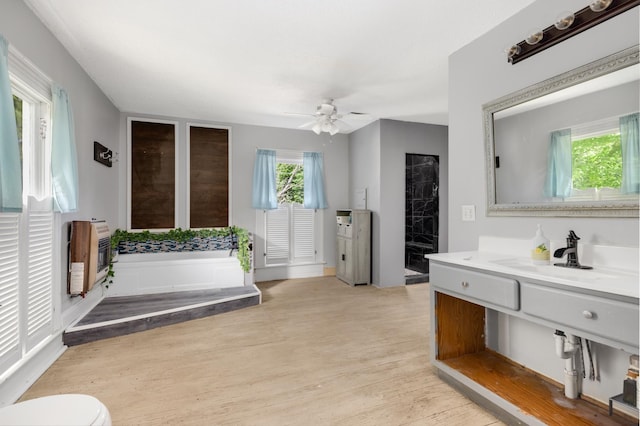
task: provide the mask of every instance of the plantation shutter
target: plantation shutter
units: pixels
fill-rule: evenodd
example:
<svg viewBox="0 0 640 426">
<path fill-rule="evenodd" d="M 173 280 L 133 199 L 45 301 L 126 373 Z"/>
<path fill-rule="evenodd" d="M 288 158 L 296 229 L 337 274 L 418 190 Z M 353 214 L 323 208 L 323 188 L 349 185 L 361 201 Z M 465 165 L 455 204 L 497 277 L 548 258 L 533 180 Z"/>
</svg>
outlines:
<svg viewBox="0 0 640 426">
<path fill-rule="evenodd" d="M 22 213 L 0 213 L 0 376 L 6 376 L 7 371 L 28 360 L 38 349 L 39 345 L 53 334 L 54 322 L 54 281 L 57 281 L 54 271 L 54 217 L 51 193 L 52 186 L 51 159 L 51 136 L 55 128 L 51 127 L 52 99 L 52 82 L 25 57 L 10 46 L 9 55 L 10 83 L 12 94 L 22 114 L 16 114 L 17 129 L 22 138 L 21 161 L 23 191 L 20 195 Z M 24 196 L 28 196 L 26 206 Z"/>
<path fill-rule="evenodd" d="M 317 219 L 317 215 L 322 213 L 313 209 L 305 209 L 302 204 L 289 201 L 297 199 L 293 197 L 282 197 L 281 202 L 276 210 L 267 210 L 260 213 L 264 215 L 264 233 L 265 237 L 264 252 L 265 266 L 280 265 L 290 265 L 312 263 L 317 262 L 317 246 L 323 242 L 319 233 L 318 226 L 321 221 Z M 303 166 L 303 152 L 288 150 L 277 150 L 276 159 L 278 165 L 285 164 L 298 165 Z M 291 176 L 291 170 L 285 172 L 283 182 Z M 283 190 L 279 187 L 279 191 Z"/>
<path fill-rule="evenodd" d="M 52 284 L 53 278 L 52 274 L 53 262 L 53 214 L 51 210 L 46 208 L 50 201 L 36 205 L 35 200 L 31 199 L 27 227 L 29 250 L 28 248 L 27 267 L 27 345 L 29 349 L 51 334 L 52 328 Z"/>
<path fill-rule="evenodd" d="M 310 262 L 315 261 L 315 252 L 314 229 L 315 209 L 306 209 L 301 205 L 292 205 L 293 217 L 293 232 L 294 242 L 293 258 L 294 262 Z"/>
<path fill-rule="evenodd" d="M 8 367 L 20 359 L 18 306 L 19 258 L 19 236 L 20 214 L 16 213 L 1 213 L 0 218 L 0 372 L 6 371 Z"/>
<path fill-rule="evenodd" d="M 266 213 L 266 227 L 267 233 L 265 254 L 266 260 L 266 264 L 273 264 L 288 263 L 290 246 L 289 241 L 289 206 L 280 204 L 276 210 L 268 210 Z"/>
</svg>

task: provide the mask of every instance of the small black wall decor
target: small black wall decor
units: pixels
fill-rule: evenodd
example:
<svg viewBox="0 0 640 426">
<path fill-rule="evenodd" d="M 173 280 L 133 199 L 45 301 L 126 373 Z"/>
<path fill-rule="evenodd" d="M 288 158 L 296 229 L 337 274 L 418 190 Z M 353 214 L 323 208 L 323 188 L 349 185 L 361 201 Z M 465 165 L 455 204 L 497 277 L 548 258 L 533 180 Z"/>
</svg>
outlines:
<svg viewBox="0 0 640 426">
<path fill-rule="evenodd" d="M 98 142 L 94 140 L 94 160 L 108 167 L 112 167 L 113 156 L 113 152 L 109 149 Z"/>
</svg>

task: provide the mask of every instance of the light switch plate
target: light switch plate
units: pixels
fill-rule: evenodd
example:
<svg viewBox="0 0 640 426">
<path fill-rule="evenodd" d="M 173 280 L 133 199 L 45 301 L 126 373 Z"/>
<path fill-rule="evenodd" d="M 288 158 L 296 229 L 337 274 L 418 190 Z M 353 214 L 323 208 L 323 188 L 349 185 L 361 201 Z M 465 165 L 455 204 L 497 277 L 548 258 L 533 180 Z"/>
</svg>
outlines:
<svg viewBox="0 0 640 426">
<path fill-rule="evenodd" d="M 472 222 L 475 221 L 475 205 L 463 205 L 462 208 L 462 221 L 468 221 Z"/>
</svg>

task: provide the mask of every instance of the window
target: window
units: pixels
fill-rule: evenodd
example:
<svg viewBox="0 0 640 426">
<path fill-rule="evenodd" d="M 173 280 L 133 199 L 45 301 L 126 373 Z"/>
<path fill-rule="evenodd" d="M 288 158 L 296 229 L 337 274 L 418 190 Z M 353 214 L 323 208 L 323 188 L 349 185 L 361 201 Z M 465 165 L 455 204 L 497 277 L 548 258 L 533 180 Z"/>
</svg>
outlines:
<svg viewBox="0 0 640 426">
<path fill-rule="evenodd" d="M 570 200 L 593 200 L 609 198 L 620 198 L 625 196 L 620 191 L 623 165 L 619 121 L 616 117 L 578 126 L 571 128 L 571 183 L 572 187 Z"/>
<path fill-rule="evenodd" d="M 179 128 L 178 122 L 152 119 L 128 118 L 128 145 L 129 153 L 128 178 L 129 198 L 128 209 L 128 229 L 163 230 L 179 227 L 194 228 L 213 228 L 230 226 L 231 219 L 231 162 L 231 129 L 227 127 L 187 124 L 184 134 Z M 184 143 L 186 150 L 177 149 Z"/>
<path fill-rule="evenodd" d="M 230 224 L 229 177 L 230 165 L 229 161 L 230 143 L 230 129 L 202 126 L 188 125 L 189 175 L 188 179 L 189 195 L 189 228 L 202 228 L 225 227 Z"/>
<path fill-rule="evenodd" d="M 54 216 L 52 208 L 50 170 L 51 112 L 50 81 L 21 57 L 10 50 L 9 59 L 10 80 L 13 96 L 21 158 L 23 187 L 23 210 L 19 213 L 0 213 L 0 374 L 24 358 L 53 333 L 53 290 L 55 286 L 53 254 L 54 240 Z"/>
<path fill-rule="evenodd" d="M 622 155 L 620 135 L 619 131 L 615 133 L 610 133 L 600 136 L 572 140 L 572 183 L 574 189 L 583 190 L 594 188 L 620 188 L 622 177 Z"/>
<path fill-rule="evenodd" d="M 264 213 L 265 241 L 264 255 L 265 259 L 265 265 L 312 263 L 316 261 L 316 256 L 319 250 L 320 241 L 318 228 L 321 222 L 321 210 L 305 209 L 302 204 L 304 197 L 304 175 L 302 153 L 293 151 L 278 151 L 276 160 L 278 209 L 268 210 Z"/>
<path fill-rule="evenodd" d="M 148 120 L 143 121 L 130 118 L 129 122 L 130 148 L 130 219 L 129 228 L 134 229 L 173 229 L 176 225 L 176 138 L 177 123 Z"/>
</svg>

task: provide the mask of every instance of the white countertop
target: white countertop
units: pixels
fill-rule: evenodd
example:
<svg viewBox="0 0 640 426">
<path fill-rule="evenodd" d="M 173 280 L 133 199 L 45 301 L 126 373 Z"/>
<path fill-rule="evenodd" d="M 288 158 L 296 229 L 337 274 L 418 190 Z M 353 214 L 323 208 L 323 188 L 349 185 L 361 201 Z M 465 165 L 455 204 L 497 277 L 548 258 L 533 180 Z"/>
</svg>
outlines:
<svg viewBox="0 0 640 426">
<path fill-rule="evenodd" d="M 448 264 L 464 266 L 481 270 L 500 273 L 572 287 L 624 296 L 638 299 L 640 283 L 638 270 L 636 265 L 632 264 L 628 268 L 608 266 L 593 264 L 593 270 L 579 270 L 572 268 L 553 266 L 553 263 L 562 263 L 567 259 L 551 259 L 551 265 L 534 265 L 528 257 L 519 257 L 509 254 L 509 250 L 503 250 L 496 252 L 485 250 L 474 251 L 447 253 L 435 253 L 424 256 L 434 261 Z M 511 251 L 510 253 L 521 253 L 518 251 Z M 491 244 L 484 244 L 489 248 Z"/>
</svg>

